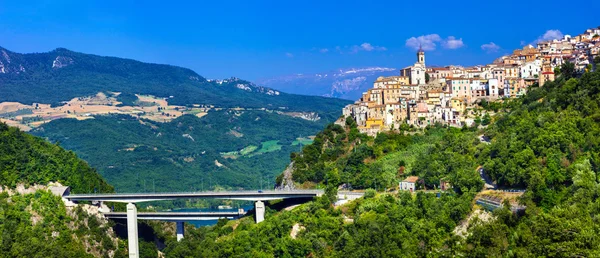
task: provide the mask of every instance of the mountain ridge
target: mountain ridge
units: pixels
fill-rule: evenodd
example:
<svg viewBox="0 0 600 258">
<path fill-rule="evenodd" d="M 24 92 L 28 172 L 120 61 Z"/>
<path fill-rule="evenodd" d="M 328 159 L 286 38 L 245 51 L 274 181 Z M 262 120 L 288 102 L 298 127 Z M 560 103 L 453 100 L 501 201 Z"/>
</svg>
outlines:
<svg viewBox="0 0 600 258">
<path fill-rule="evenodd" d="M 14 52 L 0 47 L 0 82 L 3 93 L 0 97 L 0 102 L 18 102 L 26 104 L 43 103 L 57 104 L 78 97 L 94 95 L 99 92 L 123 92 L 120 100 L 126 100 L 134 94 L 145 94 L 163 97 L 171 97 L 171 102 L 176 105 L 202 104 L 224 107 L 271 108 L 282 108 L 294 111 L 312 111 L 320 109 L 330 109 L 334 106 L 344 106 L 348 101 L 330 98 L 322 98 L 284 93 L 237 78 L 221 80 L 209 80 L 190 69 L 171 65 L 147 63 L 131 59 L 94 55 L 72 51 L 65 48 L 58 48 L 49 52 L 24 54 Z"/>
</svg>

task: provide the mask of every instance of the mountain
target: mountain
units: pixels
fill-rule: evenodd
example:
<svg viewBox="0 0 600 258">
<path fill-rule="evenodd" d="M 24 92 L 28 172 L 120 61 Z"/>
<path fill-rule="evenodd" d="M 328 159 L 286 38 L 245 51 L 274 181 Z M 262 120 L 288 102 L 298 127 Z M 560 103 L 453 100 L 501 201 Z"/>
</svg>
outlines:
<svg viewBox="0 0 600 258">
<path fill-rule="evenodd" d="M 282 76 L 257 80 L 258 84 L 262 85 L 286 92 L 298 94 L 332 97 L 353 100 L 360 99 L 362 93 L 373 86 L 373 82 L 380 76 L 387 76 L 398 75 L 399 72 L 394 68 L 378 67 L 369 67 L 365 68 L 353 68 L 314 74 L 298 74 Z"/>
<path fill-rule="evenodd" d="M 293 111 L 303 111 L 330 110 L 345 105 L 347 101 L 328 98 L 320 98 L 289 94 L 256 85 L 247 81 L 235 78 L 209 81 L 190 69 L 167 65 L 145 63 L 133 60 L 113 57 L 106 57 L 75 52 L 61 48 L 49 52 L 25 54 L 15 53 L 0 47 L 0 102 L 18 102 L 26 104 L 39 103 L 57 104 L 79 97 L 95 95 L 99 92 L 122 92 L 117 99 L 125 104 L 130 104 L 132 94 L 140 94 L 171 98 L 168 103 L 183 106 L 193 104 L 218 106 L 223 108 L 234 107 L 259 108 L 284 108 Z"/>
<path fill-rule="evenodd" d="M 351 101 L 331 98 L 290 94 L 264 87 L 236 78 L 220 80 L 207 80 L 193 71 L 175 66 L 143 63 L 133 60 L 84 54 L 60 48 L 47 53 L 19 54 L 0 48 L 0 119 L 28 130 L 33 134 L 47 139 L 73 151 L 92 165 L 120 192 L 143 191 L 183 191 L 221 188 L 253 188 L 274 186 L 273 178 L 289 164 L 289 153 L 300 150 L 302 145 L 311 142 L 311 136 L 339 117 L 342 108 Z"/>
</svg>

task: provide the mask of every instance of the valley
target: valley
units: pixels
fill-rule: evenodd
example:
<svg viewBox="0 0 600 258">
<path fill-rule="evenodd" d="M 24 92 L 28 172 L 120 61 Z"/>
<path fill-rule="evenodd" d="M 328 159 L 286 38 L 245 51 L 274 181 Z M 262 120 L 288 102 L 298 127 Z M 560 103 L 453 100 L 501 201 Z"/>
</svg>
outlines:
<svg viewBox="0 0 600 258">
<path fill-rule="evenodd" d="M 120 192 L 155 191 L 181 191 L 219 189 L 244 189 L 274 186 L 274 178 L 289 164 L 289 154 L 312 142 L 311 138 L 328 123 L 335 121 L 348 101 L 339 99 L 288 94 L 237 78 L 209 80 L 188 69 L 174 66 L 145 63 L 133 60 L 80 53 L 61 48 L 45 53 L 19 54 L 0 47 L 0 60 L 3 65 L 0 81 L 2 92 L 0 96 L 0 121 L 46 139 L 72 151 L 98 169 L 99 173 Z M 181 178 L 190 178 L 183 183 Z"/>
</svg>

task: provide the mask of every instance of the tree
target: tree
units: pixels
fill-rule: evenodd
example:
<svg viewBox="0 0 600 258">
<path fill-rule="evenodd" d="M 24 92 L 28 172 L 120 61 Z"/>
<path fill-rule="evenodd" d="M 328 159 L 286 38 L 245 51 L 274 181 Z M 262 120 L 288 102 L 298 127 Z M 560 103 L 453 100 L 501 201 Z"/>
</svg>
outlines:
<svg viewBox="0 0 600 258">
<path fill-rule="evenodd" d="M 483 117 L 482 122 L 481 120 L 481 124 L 485 126 L 490 124 L 491 120 L 491 118 L 489 114 L 490 113 L 486 113 Z"/>
<path fill-rule="evenodd" d="M 337 201 L 337 192 L 340 180 L 338 170 L 332 163 L 328 163 L 326 166 L 327 171 L 326 176 L 326 184 L 325 193 L 326 195 L 329 199 L 331 203 L 333 203 Z"/>
<path fill-rule="evenodd" d="M 425 73 L 425 80 L 427 84 L 430 80 L 430 75 L 427 73 Z"/>
<path fill-rule="evenodd" d="M 575 65 L 572 63 L 567 61 L 561 65 L 560 72 L 561 76 L 562 76 L 567 80 L 576 76 L 576 74 Z"/>
</svg>

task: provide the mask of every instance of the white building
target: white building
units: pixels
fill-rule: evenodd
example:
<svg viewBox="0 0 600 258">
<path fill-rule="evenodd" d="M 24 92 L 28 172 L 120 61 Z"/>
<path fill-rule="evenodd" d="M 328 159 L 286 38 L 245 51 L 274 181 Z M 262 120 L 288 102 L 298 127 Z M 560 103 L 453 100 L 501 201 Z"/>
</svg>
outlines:
<svg viewBox="0 0 600 258">
<path fill-rule="evenodd" d="M 489 78 L 487 87 L 488 89 L 488 93 L 490 98 L 494 99 L 498 98 L 499 90 L 499 80 L 497 79 L 490 79 Z"/>
<path fill-rule="evenodd" d="M 536 61 L 528 62 L 521 66 L 520 71 L 521 78 L 535 78 L 540 73 L 541 69 L 541 60 L 534 60 Z"/>
<path fill-rule="evenodd" d="M 410 83 L 413 85 L 422 85 L 426 83 L 425 76 L 426 72 L 425 59 L 425 55 L 423 50 L 421 49 L 420 48 L 417 54 L 417 61 L 413 66 L 411 69 L 410 74 Z"/>
<path fill-rule="evenodd" d="M 414 192 L 416 189 L 416 182 L 417 182 L 419 178 L 416 176 L 409 176 L 399 184 L 399 189 L 405 191 L 409 191 Z"/>
</svg>

